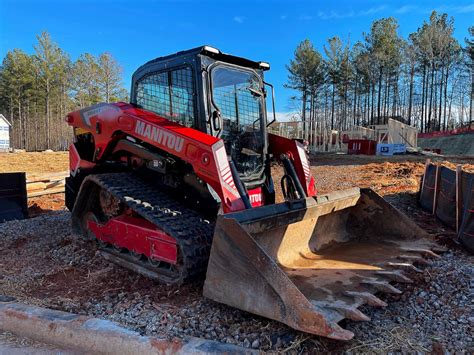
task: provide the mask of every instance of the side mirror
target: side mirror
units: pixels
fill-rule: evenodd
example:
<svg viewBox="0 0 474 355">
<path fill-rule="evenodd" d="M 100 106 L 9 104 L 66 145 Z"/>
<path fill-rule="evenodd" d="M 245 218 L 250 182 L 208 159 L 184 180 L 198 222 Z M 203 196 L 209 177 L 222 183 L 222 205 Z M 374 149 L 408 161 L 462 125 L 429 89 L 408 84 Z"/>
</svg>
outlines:
<svg viewBox="0 0 474 355">
<path fill-rule="evenodd" d="M 213 129 L 216 131 L 220 131 L 222 128 L 221 120 L 222 122 L 222 120 L 220 111 L 216 110 L 212 112 L 212 121 Z"/>
</svg>

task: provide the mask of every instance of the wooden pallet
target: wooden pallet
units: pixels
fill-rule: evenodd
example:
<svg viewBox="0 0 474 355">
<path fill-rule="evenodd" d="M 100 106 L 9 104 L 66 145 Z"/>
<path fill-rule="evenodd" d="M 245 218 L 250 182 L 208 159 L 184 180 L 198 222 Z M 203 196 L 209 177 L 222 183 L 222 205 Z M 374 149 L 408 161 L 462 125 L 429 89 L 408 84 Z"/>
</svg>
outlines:
<svg viewBox="0 0 474 355">
<path fill-rule="evenodd" d="M 65 179 L 69 174 L 68 170 L 62 172 L 39 174 L 28 174 L 26 183 L 27 193 L 28 197 L 35 197 L 50 194 L 60 193 L 64 193 L 65 187 Z"/>
</svg>

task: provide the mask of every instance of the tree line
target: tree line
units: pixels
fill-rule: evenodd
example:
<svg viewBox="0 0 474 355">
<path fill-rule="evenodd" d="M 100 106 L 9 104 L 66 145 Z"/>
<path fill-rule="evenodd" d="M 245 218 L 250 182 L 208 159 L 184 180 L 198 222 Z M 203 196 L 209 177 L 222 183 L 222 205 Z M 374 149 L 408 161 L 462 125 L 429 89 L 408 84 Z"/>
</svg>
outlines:
<svg viewBox="0 0 474 355">
<path fill-rule="evenodd" d="M 291 109 L 297 112 L 295 119 L 302 120 L 306 138 L 309 131 L 345 130 L 357 125 L 385 124 L 387 118 L 394 118 L 416 127 L 422 132 L 451 129 L 473 122 L 474 68 L 474 27 L 468 28 L 468 38 L 461 44 L 453 37 L 454 20 L 446 14 L 433 11 L 430 16 L 417 30 L 405 39 L 398 34 L 399 25 L 396 19 L 392 17 L 375 20 L 372 24 L 369 32 L 362 35 L 363 39 L 352 44 L 336 36 L 328 39 L 321 54 L 308 39 L 298 45 L 294 53 L 294 57 L 287 66 L 289 75 L 286 87 L 296 90 L 298 94 L 290 99 Z"/>
<path fill-rule="evenodd" d="M 68 112 L 100 102 L 128 101 L 128 92 L 123 88 L 121 76 L 122 69 L 110 53 L 105 52 L 97 56 L 87 53 L 81 54 L 75 61 L 71 60 L 69 55 L 55 43 L 46 31 L 37 36 L 37 42 L 34 46 L 34 53 L 30 55 L 19 49 L 14 49 L 8 52 L 2 62 L 0 69 L 0 112 L 9 120 L 12 125 L 11 135 L 12 147 L 35 151 L 48 149 L 59 150 L 66 150 L 72 139 L 72 131 L 63 120 Z"/>
</svg>

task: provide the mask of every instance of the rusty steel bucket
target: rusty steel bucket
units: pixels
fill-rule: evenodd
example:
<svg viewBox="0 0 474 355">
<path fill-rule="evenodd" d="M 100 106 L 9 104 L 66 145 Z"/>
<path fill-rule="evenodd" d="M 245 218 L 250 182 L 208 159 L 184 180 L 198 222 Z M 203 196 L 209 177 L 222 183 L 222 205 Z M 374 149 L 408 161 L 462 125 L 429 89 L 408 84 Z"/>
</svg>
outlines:
<svg viewBox="0 0 474 355">
<path fill-rule="evenodd" d="M 340 340 L 349 340 L 355 335 L 338 324 L 344 318 L 359 321 L 370 319 L 357 308 L 363 304 L 384 307 L 386 303 L 373 294 L 378 292 L 401 293 L 390 282 L 411 282 L 405 271 L 419 272 L 417 265 L 428 263 L 425 256 L 438 257 L 434 252 L 442 251 L 441 247 L 429 239 L 428 234 L 372 190 L 356 188 L 316 197 L 247 210 L 218 217 L 211 252 L 204 289 L 204 297 L 259 315 L 282 322 L 293 328 L 306 332 Z"/>
</svg>

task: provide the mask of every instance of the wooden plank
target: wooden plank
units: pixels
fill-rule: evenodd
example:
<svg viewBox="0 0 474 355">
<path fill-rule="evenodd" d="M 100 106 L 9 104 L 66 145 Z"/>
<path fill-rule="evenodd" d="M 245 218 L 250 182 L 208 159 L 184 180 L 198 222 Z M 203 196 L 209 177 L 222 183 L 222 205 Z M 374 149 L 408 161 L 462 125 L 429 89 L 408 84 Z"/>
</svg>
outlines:
<svg viewBox="0 0 474 355">
<path fill-rule="evenodd" d="M 381 137 L 379 139 L 378 143 L 382 143 L 388 134 L 390 132 L 386 131 L 388 132 L 383 133 Z M 381 131 L 380 133 L 382 133 Z"/>
<path fill-rule="evenodd" d="M 32 191 L 45 190 L 47 186 L 46 183 L 42 182 L 35 182 L 33 183 L 27 183 L 26 187 L 28 192 Z"/>
<path fill-rule="evenodd" d="M 438 165 L 436 165 L 435 183 L 434 192 L 433 203 L 433 207 L 432 214 L 435 214 L 436 209 L 437 205 L 437 200 L 439 188 L 440 174 L 441 167 Z"/>
<path fill-rule="evenodd" d="M 64 185 L 59 187 L 56 187 L 54 188 L 41 191 L 37 191 L 30 193 L 28 193 L 28 198 L 41 196 L 51 194 L 60 193 L 64 193 L 65 191 Z"/>
<path fill-rule="evenodd" d="M 426 159 L 425 166 L 425 170 L 423 175 L 422 182 L 420 190 L 420 201 L 421 199 L 422 194 L 425 184 L 425 180 L 428 170 L 429 165 L 431 164 L 431 160 L 430 159 Z"/>
<path fill-rule="evenodd" d="M 26 182 L 27 184 L 31 183 L 42 182 L 50 182 L 64 180 L 69 175 L 62 175 L 64 176 L 50 177 L 46 178 L 48 177 L 36 178 L 30 179 L 28 178 Z"/>
<path fill-rule="evenodd" d="M 69 171 L 64 171 L 60 172 L 47 173 L 37 174 L 27 174 L 27 183 L 33 182 L 37 182 L 55 180 L 62 179 L 68 176 L 69 176 Z"/>
<path fill-rule="evenodd" d="M 462 213 L 462 166 L 457 164 L 456 169 L 456 233 L 459 233 L 460 225 L 461 225 Z"/>
<path fill-rule="evenodd" d="M 415 147 L 402 135 L 399 131 L 399 135 L 404 141 L 406 143 L 412 147 Z"/>
<path fill-rule="evenodd" d="M 55 187 L 61 186 L 65 186 L 65 180 L 63 179 L 64 180 L 53 181 L 49 183 L 46 185 L 46 189 L 49 189 Z"/>
</svg>

